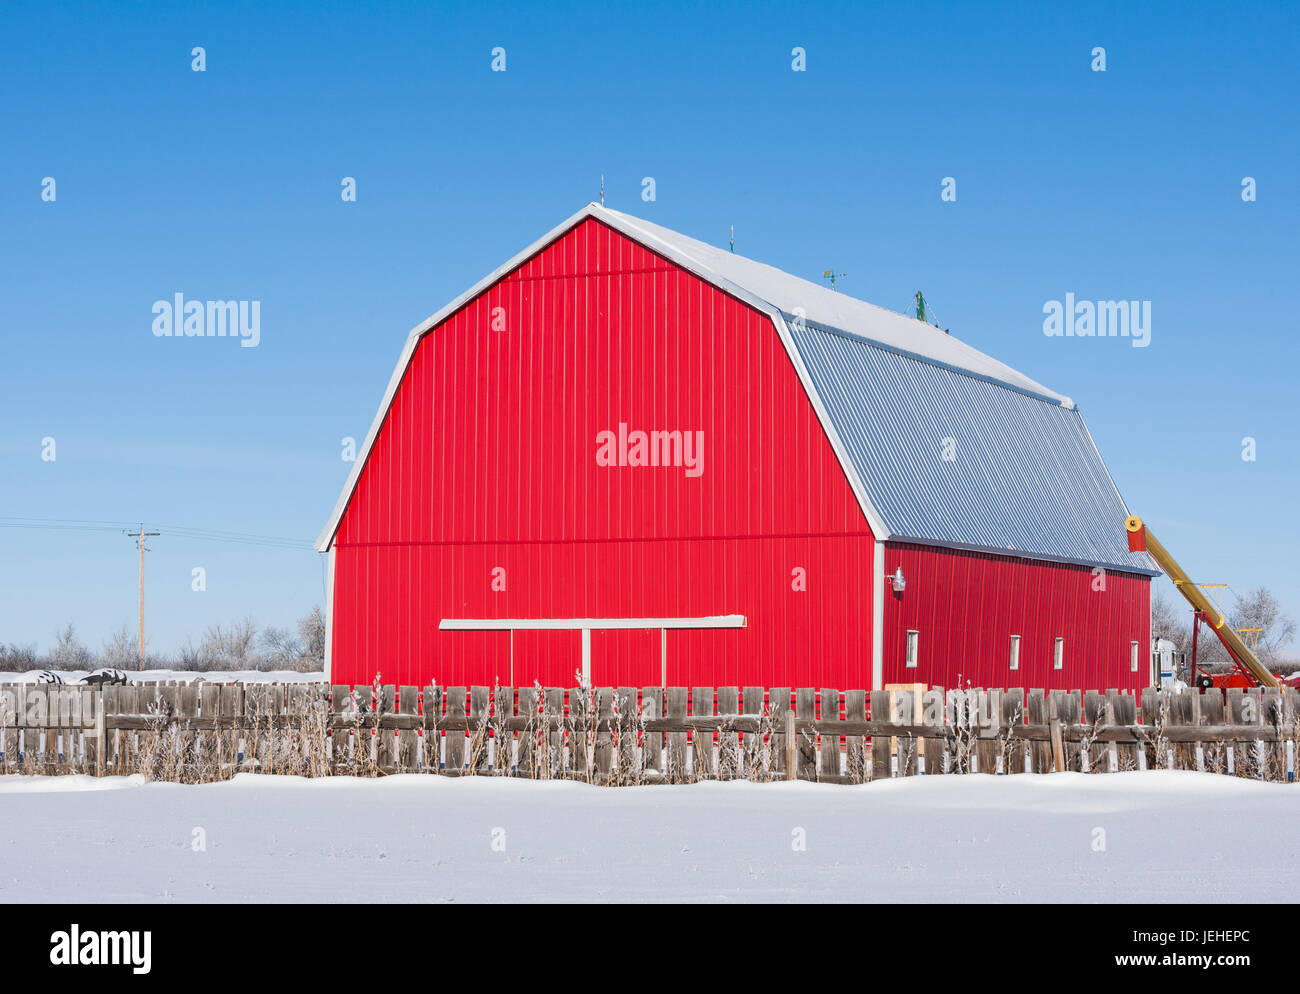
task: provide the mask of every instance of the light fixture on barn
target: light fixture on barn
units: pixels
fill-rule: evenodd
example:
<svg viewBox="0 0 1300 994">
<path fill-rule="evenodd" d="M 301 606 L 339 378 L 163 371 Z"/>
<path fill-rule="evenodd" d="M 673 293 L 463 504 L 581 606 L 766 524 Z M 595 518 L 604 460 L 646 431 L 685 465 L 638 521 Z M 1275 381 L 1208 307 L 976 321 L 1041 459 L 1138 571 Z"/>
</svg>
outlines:
<svg viewBox="0 0 1300 994">
<path fill-rule="evenodd" d="M 885 574 L 885 579 L 891 582 L 892 590 L 896 593 L 901 593 L 905 590 L 906 584 L 906 580 L 902 569 L 900 565 L 892 574 Z"/>
</svg>

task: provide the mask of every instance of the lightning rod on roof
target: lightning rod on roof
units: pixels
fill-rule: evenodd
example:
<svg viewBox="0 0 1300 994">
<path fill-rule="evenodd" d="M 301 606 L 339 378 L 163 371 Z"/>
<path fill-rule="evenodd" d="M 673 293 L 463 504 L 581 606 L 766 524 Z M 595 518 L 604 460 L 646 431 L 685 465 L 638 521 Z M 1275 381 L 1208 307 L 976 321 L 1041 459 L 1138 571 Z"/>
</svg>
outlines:
<svg viewBox="0 0 1300 994">
<path fill-rule="evenodd" d="M 604 185 L 604 179 L 603 174 L 601 174 L 600 181 L 600 194 L 599 192 L 601 206 L 604 206 L 604 196 L 605 192 Z"/>
<path fill-rule="evenodd" d="M 734 225 L 730 225 L 730 250 L 734 255 Z"/>
<path fill-rule="evenodd" d="M 932 311 L 924 297 L 922 291 L 919 290 L 915 293 L 913 302 L 914 312 L 914 316 L 919 320 L 928 324 L 931 323 L 930 318 Z M 935 319 L 933 323 L 935 327 L 940 327 L 936 314 Z M 946 335 L 949 333 L 949 329 L 942 329 Z"/>
</svg>

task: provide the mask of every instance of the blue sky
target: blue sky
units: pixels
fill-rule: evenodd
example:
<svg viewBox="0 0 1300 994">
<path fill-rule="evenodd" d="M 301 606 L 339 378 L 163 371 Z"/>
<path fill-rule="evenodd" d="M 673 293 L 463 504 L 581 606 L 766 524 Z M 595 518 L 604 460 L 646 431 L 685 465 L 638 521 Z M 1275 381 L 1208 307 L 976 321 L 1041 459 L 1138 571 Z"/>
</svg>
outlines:
<svg viewBox="0 0 1300 994">
<path fill-rule="evenodd" d="M 1300 614 L 1295 507 L 1300 461 L 1291 403 L 1296 390 L 1297 10 L 1293 5 L 1086 4 L 665 5 L 619 12 L 606 5 L 9 4 L 0 41 L 0 342 L 0 517 L 110 522 L 97 530 L 0 527 L 0 640 L 49 646 L 56 628 L 71 619 L 93 647 L 136 616 L 136 555 L 112 521 L 161 522 L 145 567 L 150 648 L 166 652 L 210 623 L 251 615 L 264 624 L 286 625 L 324 599 L 322 561 L 310 548 L 348 475 L 339 440 L 365 435 L 408 329 L 596 195 L 603 173 L 608 205 L 722 245 L 734 224 L 737 251 L 812 279 L 833 265 L 842 291 L 899 310 L 920 287 L 952 333 L 1077 401 L 1126 499 L 1199 581 L 1272 587 L 1292 615 Z M 261 345 L 154 337 L 152 304 L 179 291 L 191 298 L 261 300 Z M 1152 343 L 1044 337 L 1042 306 L 1071 292 L 1081 299 L 1151 300 Z M 186 538 L 168 526 L 291 537 L 300 549 Z M 343 176 L 357 178 L 357 202 L 341 202 Z M 492 47 L 506 48 L 507 72 L 490 71 Z M 957 202 L 941 202 L 940 181 L 956 178 Z M 1106 47 L 1106 72 L 1090 71 L 1093 47 Z M 191 591 L 193 567 L 207 570 L 207 591 Z M 193 47 L 206 48 L 206 72 L 191 71 Z M 655 177 L 657 201 L 640 200 L 644 176 Z M 1256 178 L 1258 201 L 1242 202 L 1245 176 Z M 793 47 L 806 49 L 806 72 L 791 71 Z M 55 178 L 57 200 L 42 201 L 42 178 Z M 56 461 L 41 460 L 44 437 L 56 439 Z M 1257 460 L 1242 461 L 1244 437 L 1256 439 Z"/>
</svg>

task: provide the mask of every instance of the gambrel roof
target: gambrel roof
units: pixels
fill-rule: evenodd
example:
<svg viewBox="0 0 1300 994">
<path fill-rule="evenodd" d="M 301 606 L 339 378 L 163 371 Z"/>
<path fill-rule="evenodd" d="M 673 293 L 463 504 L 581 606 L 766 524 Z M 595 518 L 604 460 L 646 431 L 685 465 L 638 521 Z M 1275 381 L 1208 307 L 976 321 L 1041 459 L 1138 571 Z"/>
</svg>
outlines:
<svg viewBox="0 0 1300 994">
<path fill-rule="evenodd" d="M 411 331 L 380 408 L 337 505 L 316 547 L 328 550 L 400 381 L 422 335 L 574 226 L 591 217 L 770 316 L 805 387 L 877 539 L 926 543 L 1155 574 L 1148 556 L 1128 552 L 1123 523 L 1129 513 L 1073 401 L 932 326 L 603 206 L 591 203 Z"/>
</svg>

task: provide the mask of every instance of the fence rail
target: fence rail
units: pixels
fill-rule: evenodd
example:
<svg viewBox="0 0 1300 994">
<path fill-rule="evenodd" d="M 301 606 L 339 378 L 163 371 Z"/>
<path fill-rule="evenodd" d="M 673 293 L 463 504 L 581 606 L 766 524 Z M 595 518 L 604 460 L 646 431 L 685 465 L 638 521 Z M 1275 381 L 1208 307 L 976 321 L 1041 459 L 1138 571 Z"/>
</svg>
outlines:
<svg viewBox="0 0 1300 994">
<path fill-rule="evenodd" d="M 849 784 L 890 777 L 943 773 L 1102 772 L 1153 768 L 1203 770 L 1274 780 L 1295 780 L 1300 691 L 1288 689 L 1171 692 L 1148 689 L 1139 697 L 1114 691 L 888 689 L 879 691 L 791 688 L 523 688 L 161 683 L 103 687 L 0 685 L 0 773 L 125 773 L 186 782 L 225 779 L 239 771 L 370 776 L 404 772 L 584 780 L 601 784 L 686 782 L 703 779 L 802 780 Z"/>
</svg>

